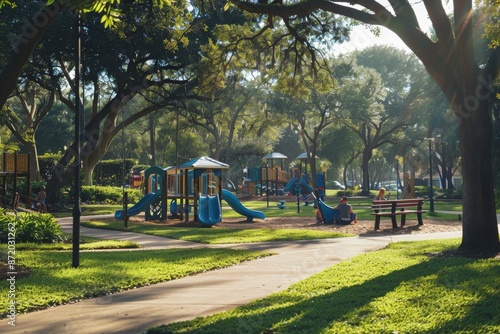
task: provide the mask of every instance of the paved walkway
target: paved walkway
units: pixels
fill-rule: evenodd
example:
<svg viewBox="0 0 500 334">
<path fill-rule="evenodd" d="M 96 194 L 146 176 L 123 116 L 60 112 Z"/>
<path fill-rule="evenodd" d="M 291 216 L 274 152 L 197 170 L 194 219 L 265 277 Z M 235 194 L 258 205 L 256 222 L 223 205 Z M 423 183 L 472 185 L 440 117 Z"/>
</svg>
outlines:
<svg viewBox="0 0 500 334">
<path fill-rule="evenodd" d="M 285 289 L 291 285 L 348 258 L 383 248 L 391 241 L 431 239 L 460 237 L 462 232 L 447 232 L 443 233 L 363 238 L 359 237 L 289 242 L 274 242 L 234 245 L 220 245 L 214 246 L 275 251 L 277 255 L 242 263 L 228 268 L 208 272 L 146 287 L 49 309 L 17 316 L 15 327 L 8 326 L 6 319 L 0 321 L 0 333 L 73 333 L 77 334 L 92 333 L 141 333 L 151 326 L 190 319 L 200 316 L 205 316 L 246 304 L 251 301 Z M 133 233 L 92 229 L 81 227 L 81 234 L 95 237 L 136 241 L 146 248 L 213 247 L 194 243 Z M 63 229 L 71 233 L 72 218 L 59 220 Z"/>
</svg>

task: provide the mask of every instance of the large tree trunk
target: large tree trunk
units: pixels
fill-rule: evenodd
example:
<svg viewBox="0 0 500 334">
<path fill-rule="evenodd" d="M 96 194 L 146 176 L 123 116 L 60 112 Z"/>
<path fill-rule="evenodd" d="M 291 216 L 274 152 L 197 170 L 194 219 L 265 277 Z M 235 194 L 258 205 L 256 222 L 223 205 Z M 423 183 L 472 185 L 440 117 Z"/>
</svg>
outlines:
<svg viewBox="0 0 500 334">
<path fill-rule="evenodd" d="M 494 183 L 492 155 L 492 122 L 487 102 L 478 100 L 477 108 L 466 112 L 462 104 L 452 103 L 456 114 L 460 119 L 460 139 L 462 154 L 463 200 L 463 237 L 460 249 L 465 252 L 474 251 L 493 253 L 500 251 L 500 246 L 494 197 Z M 464 97 L 461 101 L 467 101 Z"/>
<path fill-rule="evenodd" d="M 363 172 L 362 179 L 363 177 L 362 186 L 362 194 L 367 196 L 370 192 L 370 186 L 369 165 L 369 161 L 371 160 L 373 153 L 371 148 L 367 146 L 364 147 L 362 158 L 362 174 Z"/>
<path fill-rule="evenodd" d="M 30 155 L 30 177 L 31 181 L 37 181 L 41 180 L 40 168 L 39 167 L 37 148 L 35 143 L 33 140 L 32 142 L 26 143 L 24 145 L 25 149 L 27 150 Z"/>
<path fill-rule="evenodd" d="M 435 25 L 438 38 L 437 43 L 430 43 L 418 37 L 412 29 L 404 30 L 393 29 L 421 60 L 433 79 L 439 86 L 449 101 L 458 120 L 459 135 L 462 158 L 463 194 L 463 230 L 460 251 L 476 255 L 491 255 L 500 252 L 500 245 L 495 204 L 492 150 L 492 119 L 488 102 L 492 92 L 493 79 L 497 76 L 500 53 L 498 48 L 493 53 L 485 66 L 478 67 L 474 56 L 472 26 L 472 1 L 454 1 L 454 22 L 451 26 L 439 2 L 424 1 Z"/>
</svg>

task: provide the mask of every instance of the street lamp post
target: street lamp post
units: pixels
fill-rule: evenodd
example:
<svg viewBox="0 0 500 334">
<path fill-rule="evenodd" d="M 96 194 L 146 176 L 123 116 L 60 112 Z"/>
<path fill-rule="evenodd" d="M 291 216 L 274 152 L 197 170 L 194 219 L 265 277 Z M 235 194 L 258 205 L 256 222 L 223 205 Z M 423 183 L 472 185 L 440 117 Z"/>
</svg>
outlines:
<svg viewBox="0 0 500 334">
<path fill-rule="evenodd" d="M 429 141 L 428 145 L 429 151 L 429 167 L 430 193 L 430 199 L 429 204 L 430 202 L 430 212 L 434 212 L 434 200 L 433 195 L 434 197 L 433 186 L 433 180 L 432 161 L 432 141 L 435 139 L 432 137 L 427 137 L 429 138 L 424 138 L 424 139 Z"/>
<path fill-rule="evenodd" d="M 399 176 L 399 156 L 396 156 L 396 163 L 395 167 L 396 177 L 396 199 L 399 199 L 399 191 L 400 187 Z"/>
<path fill-rule="evenodd" d="M 76 36 L 75 55 L 75 135 L 75 161 L 74 170 L 75 174 L 74 185 L 74 205 L 72 213 L 73 219 L 73 230 L 72 267 L 79 267 L 80 261 L 79 256 L 80 222 L 81 210 L 79 201 L 80 199 L 80 193 L 81 179 L 80 175 L 81 159 L 80 153 L 81 153 L 80 144 L 81 146 L 80 133 L 81 121 L 80 78 L 81 56 L 81 26 L 82 24 L 80 10 L 78 9 L 76 14 L 75 29 Z"/>
</svg>

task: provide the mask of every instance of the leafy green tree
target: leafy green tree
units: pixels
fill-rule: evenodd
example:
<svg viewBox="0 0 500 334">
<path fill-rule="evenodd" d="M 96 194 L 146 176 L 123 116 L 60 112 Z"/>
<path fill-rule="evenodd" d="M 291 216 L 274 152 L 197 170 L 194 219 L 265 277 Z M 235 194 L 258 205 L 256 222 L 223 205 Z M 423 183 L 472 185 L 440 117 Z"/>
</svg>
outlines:
<svg viewBox="0 0 500 334">
<path fill-rule="evenodd" d="M 337 108 L 335 104 L 336 100 L 328 93 L 322 93 L 316 90 L 311 90 L 311 94 L 307 97 L 296 97 L 283 93 L 275 93 L 271 103 L 273 110 L 287 116 L 295 132 L 299 134 L 301 145 L 306 153 L 308 165 L 310 166 L 310 172 L 312 176 L 312 188 L 317 189 L 316 179 L 318 150 L 320 136 L 324 129 L 333 123 L 334 119 L 332 116 Z"/>
<path fill-rule="evenodd" d="M 40 171 L 38 163 L 38 156 L 35 135 L 42 119 L 46 116 L 53 106 L 55 98 L 53 92 L 40 91 L 33 83 L 26 81 L 15 93 L 16 104 L 12 104 L 11 108 L 5 108 L 0 114 L 0 124 L 4 124 L 21 144 L 25 151 L 31 155 L 30 164 L 30 176 L 32 180 L 37 181 L 41 179 Z"/>
<path fill-rule="evenodd" d="M 60 1 L 49 1 L 46 5 L 42 2 L 23 2 L 17 2 L 13 8 L 3 8 L 1 12 L 3 19 L 0 28 L 5 31 L 1 40 L 3 53 L 1 57 L 3 66 L 0 75 L 3 84 L 3 88 L 0 93 L 0 104 L 6 115 L 13 116 L 14 112 L 5 103 L 13 91 L 16 84 L 22 88 L 18 82 L 24 66 L 31 57 L 31 61 L 24 77 L 53 93 L 58 92 L 58 98 L 73 108 L 71 99 L 64 96 L 60 86 L 54 85 L 62 76 L 69 80 L 67 87 L 74 87 L 70 75 L 74 41 L 73 29 L 73 20 L 67 15 L 63 15 L 67 10 L 74 11 L 76 2 L 69 3 Z M 103 13 L 101 21 L 108 27 L 114 25 L 118 20 L 118 3 L 97 1 L 89 1 L 80 9 L 85 11 Z M 60 25 L 58 29 L 58 34 L 47 35 L 57 21 Z M 45 51 L 51 47 L 59 51 L 59 53 Z M 61 183 L 53 179 L 52 186 L 56 187 Z M 16 35 L 11 32 L 16 29 L 24 33 Z M 36 128 L 31 127 L 28 132 L 34 135 Z M 156 6 L 161 5 L 162 1 L 153 1 Z M 151 2 L 136 1 L 135 3 L 148 3 L 152 5 Z M 69 157 L 67 161 L 72 161 L 71 153 Z M 41 119 L 37 119 L 35 125 L 39 123 Z M 63 29 L 64 23 L 69 25 Z M 83 166 L 90 166 L 89 162 Z M 58 61 L 61 68 L 57 67 Z M 40 72 L 41 68 L 46 73 Z M 100 51 L 99 56 L 104 55 Z M 48 59 L 51 55 L 54 59 Z M 125 18 L 121 16 L 120 21 Z M 71 33 L 66 34 L 60 31 Z M 29 85 L 24 83 L 25 87 Z M 28 126 L 32 125 L 27 122 Z M 130 7 L 134 7 L 133 3 Z"/>
<path fill-rule="evenodd" d="M 363 175 L 363 192 L 368 193 L 370 183 L 369 172 L 369 164 L 374 150 L 388 144 L 411 147 L 416 147 L 421 142 L 423 129 L 422 122 L 425 118 L 420 110 L 422 99 L 426 99 L 425 91 L 427 87 L 428 75 L 414 56 L 396 48 L 387 46 L 374 46 L 359 52 L 356 56 L 357 64 L 376 71 L 380 76 L 383 94 L 379 94 L 378 102 L 382 108 L 375 112 L 363 114 L 363 118 L 355 118 L 354 123 L 365 123 L 364 119 L 370 119 L 367 123 L 367 130 L 363 132 L 357 131 L 365 144 L 362 163 Z M 404 130 L 405 136 L 401 135 Z"/>
<path fill-rule="evenodd" d="M 86 91 L 92 92 L 88 98 L 87 119 L 84 131 L 82 155 L 83 165 L 87 181 L 92 180 L 92 172 L 94 167 L 106 152 L 115 136 L 123 129 L 142 117 L 158 110 L 167 110 L 166 107 L 184 98 L 186 90 L 191 92 L 197 82 L 196 65 L 201 59 L 200 46 L 206 42 L 211 33 L 203 33 L 205 16 L 196 17 L 186 3 L 179 3 L 174 6 L 165 7 L 154 15 L 133 1 L 119 6 L 123 15 L 116 30 L 105 29 L 101 24 L 98 17 L 87 16 L 84 40 L 84 64 L 83 75 Z M 71 109 L 74 109 L 74 91 L 66 91 L 66 87 L 74 88 L 70 75 L 72 65 L 71 34 L 46 34 L 33 58 L 33 77 L 39 85 L 43 85 L 57 92 L 57 97 Z M 72 144 L 55 169 L 54 176 L 48 183 L 48 194 L 55 194 L 61 181 L 72 175 L 72 168 L 76 147 Z M 63 17 L 56 24 L 59 31 L 67 31 L 71 20 Z M 164 26 L 173 24 L 177 29 L 165 29 Z M 163 44 L 156 41 L 163 40 Z"/>
<path fill-rule="evenodd" d="M 428 91 L 429 96 L 432 97 L 426 106 L 423 107 L 427 109 L 429 117 L 428 121 L 429 127 L 429 133 L 434 133 L 434 143 L 432 153 L 433 160 L 436 166 L 432 168 L 438 172 L 442 187 L 446 189 L 450 189 L 454 188 L 453 177 L 456 171 L 461 169 L 461 159 L 458 127 L 456 123 L 456 119 L 449 108 L 449 104 L 439 89 L 433 85 Z M 427 156 L 428 142 L 425 140 L 425 150 Z"/>
<path fill-rule="evenodd" d="M 441 1 L 422 0 L 438 40 L 431 39 L 421 28 L 412 5 L 406 0 L 390 1 L 388 5 L 379 1 L 308 1 L 304 2 L 294 1 L 282 5 L 254 3 L 249 1 L 231 0 L 231 3 L 248 12 L 264 14 L 276 21 L 280 18 L 290 26 L 289 30 L 293 31 L 292 19 L 297 18 L 316 18 L 318 14 L 327 12 L 341 15 L 366 24 L 388 28 L 396 34 L 421 61 L 432 78 L 444 93 L 458 119 L 459 136 L 462 155 L 463 187 L 463 237 L 459 250 L 466 253 L 497 254 L 500 249 L 493 183 L 492 145 L 493 141 L 491 112 L 489 99 L 492 94 L 492 85 L 500 69 L 498 65 L 499 49 L 495 47 L 487 61 L 479 64 L 471 46 L 475 43 L 472 0 L 453 1 L 453 21 L 449 18 Z M 312 30 L 322 26 L 322 19 L 308 21 L 307 26 Z"/>
<path fill-rule="evenodd" d="M 35 139 L 37 150 L 39 154 L 52 153 L 57 153 L 63 151 L 65 146 L 68 147 L 72 142 L 74 138 L 74 121 L 73 112 L 60 102 L 56 101 L 51 110 L 41 121 L 35 135 Z"/>
<path fill-rule="evenodd" d="M 3 152 L 14 152 L 18 150 L 19 150 L 18 144 L 15 140 L 11 139 L 12 136 L 10 132 L 6 126 L 0 125 L 0 151 Z"/>
<path fill-rule="evenodd" d="M 282 153 L 288 157 L 286 166 L 290 167 L 292 162 L 300 155 L 304 153 L 304 149 L 300 146 L 300 134 L 296 132 L 293 128 L 293 126 L 288 124 L 288 121 L 281 124 L 284 125 L 281 130 L 279 140 L 275 144 L 271 152 L 278 152 Z"/>
<path fill-rule="evenodd" d="M 0 92 L 0 110 L 4 107 L 10 95 L 14 90 L 18 79 L 25 65 L 29 60 L 40 40 L 58 18 L 59 14 L 66 10 L 74 12 L 78 7 L 80 11 L 99 13 L 102 21 L 108 27 L 113 27 L 120 19 L 120 13 L 117 9 L 119 1 L 96 0 L 92 1 L 74 1 L 50 0 L 43 2 L 0 0 L 0 8 L 2 16 L 9 15 L 18 18 L 14 20 L 2 20 L 0 27 L 3 31 L 1 35 L 8 40 L 9 46 L 1 49 L 8 53 L 2 57 L 2 66 L 0 72 L 0 80 L 3 88 Z M 143 6 L 144 11 L 152 5 L 160 8 L 171 3 L 167 0 L 137 0 L 136 3 Z M 24 6 L 27 2 L 30 6 Z M 25 12 L 25 8 L 30 9 Z"/>
<path fill-rule="evenodd" d="M 318 155 L 322 158 L 328 159 L 332 165 L 332 174 L 337 175 L 337 171 L 340 170 L 339 179 L 347 187 L 347 180 L 353 180 L 353 178 L 348 178 L 348 172 L 353 163 L 362 153 L 363 149 L 363 145 L 359 137 L 346 127 L 338 125 L 334 126 L 331 126 L 325 129 L 322 134 L 319 143 Z"/>
</svg>

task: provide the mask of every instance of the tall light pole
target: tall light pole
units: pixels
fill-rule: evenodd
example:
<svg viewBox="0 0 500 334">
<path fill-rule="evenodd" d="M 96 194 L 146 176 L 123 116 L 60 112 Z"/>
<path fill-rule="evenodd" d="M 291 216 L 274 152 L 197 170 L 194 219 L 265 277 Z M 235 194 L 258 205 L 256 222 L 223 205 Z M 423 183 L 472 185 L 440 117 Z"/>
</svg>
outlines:
<svg viewBox="0 0 500 334">
<path fill-rule="evenodd" d="M 399 156 L 396 155 L 396 163 L 395 167 L 396 177 L 396 199 L 399 199 L 399 191 L 400 187 L 399 182 Z"/>
<path fill-rule="evenodd" d="M 80 175 L 81 157 L 80 155 L 81 151 L 81 140 L 80 136 L 81 118 L 80 84 L 81 54 L 81 14 L 79 9 L 77 9 L 75 27 L 76 38 L 75 51 L 75 127 L 74 131 L 75 141 L 75 161 L 74 198 L 74 205 L 72 213 L 73 215 L 73 233 L 72 266 L 76 268 L 79 264 L 80 222 L 81 210 L 79 201 L 80 197 L 80 193 L 81 179 Z"/>
<path fill-rule="evenodd" d="M 433 195 L 434 197 L 433 186 L 433 180 L 432 161 L 432 141 L 435 139 L 432 137 L 426 137 L 428 138 L 424 138 L 424 139 L 429 141 L 428 145 L 429 151 L 429 171 L 430 177 L 429 175 L 430 185 L 430 212 L 434 212 L 434 200 Z"/>
</svg>

